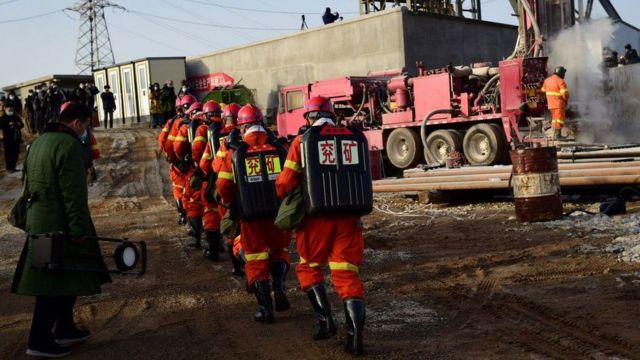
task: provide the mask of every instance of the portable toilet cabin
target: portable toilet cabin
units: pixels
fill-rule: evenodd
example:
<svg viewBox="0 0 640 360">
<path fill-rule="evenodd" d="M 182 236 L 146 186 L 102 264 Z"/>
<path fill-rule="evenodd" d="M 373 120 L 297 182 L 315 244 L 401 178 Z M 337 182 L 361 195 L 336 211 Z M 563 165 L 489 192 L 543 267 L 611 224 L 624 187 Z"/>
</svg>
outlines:
<svg viewBox="0 0 640 360">
<path fill-rule="evenodd" d="M 151 120 L 150 107 L 150 89 L 153 83 L 158 82 L 161 88 L 167 80 L 172 80 L 174 84 L 174 91 L 178 93 L 180 82 L 186 78 L 185 65 L 185 57 L 150 57 L 117 64 L 93 71 L 95 83 L 102 94 L 105 85 L 109 85 L 116 101 L 116 109 L 113 114 L 114 120 L 114 126 L 131 126 L 138 123 L 149 124 Z M 101 99 L 98 94 L 98 107 L 99 117 L 102 122 L 104 115 Z"/>
</svg>

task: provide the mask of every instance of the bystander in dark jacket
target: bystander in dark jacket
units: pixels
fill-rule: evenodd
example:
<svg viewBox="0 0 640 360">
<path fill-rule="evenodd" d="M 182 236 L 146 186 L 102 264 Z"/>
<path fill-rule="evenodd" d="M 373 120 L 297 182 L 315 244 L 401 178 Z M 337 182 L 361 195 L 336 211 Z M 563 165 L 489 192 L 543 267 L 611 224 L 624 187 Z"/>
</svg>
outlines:
<svg viewBox="0 0 640 360">
<path fill-rule="evenodd" d="M 67 100 L 67 95 L 54 81 L 48 89 L 47 94 L 47 114 L 48 122 L 57 122 L 60 112 L 60 108 L 62 104 Z"/>
<path fill-rule="evenodd" d="M 175 102 L 177 97 L 173 86 L 173 82 L 168 80 L 160 91 L 160 105 L 162 110 L 164 114 L 164 122 L 171 118 L 175 115 Z"/>
<path fill-rule="evenodd" d="M 105 129 L 108 127 L 111 128 L 113 127 L 113 113 L 116 109 L 116 105 L 115 98 L 113 94 L 110 90 L 110 86 L 105 84 L 104 89 L 105 91 L 101 95 L 101 99 L 102 101 L 104 125 Z"/>
<path fill-rule="evenodd" d="M 16 94 L 15 91 L 12 90 L 8 92 L 7 97 L 5 101 L 5 106 L 8 107 L 13 107 L 14 110 L 16 114 L 21 115 L 22 115 L 22 112 L 23 106 L 21 101 Z"/>
<path fill-rule="evenodd" d="M 20 150 L 21 139 L 21 130 L 24 126 L 22 119 L 15 111 L 12 105 L 5 105 L 5 114 L 0 117 L 0 128 L 3 134 L 3 141 L 5 164 L 6 170 L 9 172 L 15 172 L 19 170 L 16 168 Z"/>
</svg>

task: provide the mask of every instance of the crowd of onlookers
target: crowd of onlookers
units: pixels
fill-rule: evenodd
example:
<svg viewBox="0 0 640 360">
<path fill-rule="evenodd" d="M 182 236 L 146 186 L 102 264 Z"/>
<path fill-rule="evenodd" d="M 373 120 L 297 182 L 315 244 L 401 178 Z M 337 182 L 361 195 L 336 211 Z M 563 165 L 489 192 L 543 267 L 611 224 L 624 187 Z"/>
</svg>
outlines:
<svg viewBox="0 0 640 360">
<path fill-rule="evenodd" d="M 606 67 L 614 67 L 640 63 L 640 57 L 635 49 L 630 44 L 626 44 L 624 48 L 624 52 L 620 54 L 608 47 L 603 47 L 603 62 Z"/>
<path fill-rule="evenodd" d="M 155 128 L 164 126 L 166 122 L 175 115 L 175 109 L 176 99 L 188 94 L 191 94 L 192 91 L 186 80 L 182 81 L 181 87 L 177 94 L 176 94 L 173 81 L 169 80 L 161 87 L 156 81 L 149 89 L 150 113 L 152 118 L 151 121 L 151 127 Z"/>
<path fill-rule="evenodd" d="M 28 89 L 28 96 L 22 101 L 17 95 L 13 89 L 8 92 L 6 97 L 0 98 L 0 116 L 6 113 L 9 108 L 15 114 L 22 117 L 29 127 L 30 133 L 41 133 L 48 122 L 57 122 L 61 105 L 67 101 L 72 101 L 81 103 L 92 109 L 95 103 L 95 95 L 99 93 L 98 89 L 90 82 L 80 83 L 77 88 L 70 91 L 62 89 L 55 80 L 50 82 L 37 85 L 32 89 Z"/>
</svg>

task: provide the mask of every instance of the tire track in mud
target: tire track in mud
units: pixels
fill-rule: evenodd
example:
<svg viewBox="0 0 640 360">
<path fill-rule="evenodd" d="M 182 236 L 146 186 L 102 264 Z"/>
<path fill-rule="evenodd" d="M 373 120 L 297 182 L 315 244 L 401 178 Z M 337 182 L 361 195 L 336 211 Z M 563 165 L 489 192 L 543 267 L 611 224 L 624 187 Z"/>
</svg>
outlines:
<svg viewBox="0 0 640 360">
<path fill-rule="evenodd" d="M 503 293 L 496 293 L 491 299 L 482 306 L 482 310 L 499 319 L 505 320 L 515 328 L 497 330 L 499 334 L 510 342 L 517 343 L 528 349 L 533 349 L 538 352 L 557 358 L 564 358 L 571 359 L 597 356 L 597 354 L 618 355 L 633 359 L 640 359 L 640 349 L 635 345 L 630 343 L 621 337 L 602 333 L 588 323 L 567 318 L 557 313 L 553 309 L 515 294 Z"/>
<path fill-rule="evenodd" d="M 593 264 L 593 266 L 586 266 L 575 268 L 570 268 L 556 267 L 549 269 L 545 269 L 528 273 L 515 274 L 512 276 L 500 279 L 504 282 L 509 281 L 518 284 L 537 283 L 541 283 L 553 281 L 562 281 L 571 278 L 575 278 L 598 275 L 606 273 L 611 269 L 611 267 L 603 264 Z"/>
</svg>

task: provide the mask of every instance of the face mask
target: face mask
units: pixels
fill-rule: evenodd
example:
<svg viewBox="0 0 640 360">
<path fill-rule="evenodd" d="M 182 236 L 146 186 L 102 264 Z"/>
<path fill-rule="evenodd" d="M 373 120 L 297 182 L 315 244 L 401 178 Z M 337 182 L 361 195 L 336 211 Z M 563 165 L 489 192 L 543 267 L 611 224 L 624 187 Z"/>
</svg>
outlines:
<svg viewBox="0 0 640 360">
<path fill-rule="evenodd" d="M 87 130 L 85 129 L 83 133 L 80 136 L 80 138 L 84 140 L 85 139 L 87 138 L 88 134 Z"/>
<path fill-rule="evenodd" d="M 6 114 L 10 116 L 14 115 L 14 112 L 12 111 L 6 111 Z"/>
<path fill-rule="evenodd" d="M 13 95 L 9 95 L 9 99 L 13 99 L 16 97 Z"/>
<path fill-rule="evenodd" d="M 154 89 L 157 90 L 160 88 L 158 86 L 154 86 Z"/>
<path fill-rule="evenodd" d="M 182 89 L 183 92 L 186 92 L 187 91 L 187 87 L 185 86 L 183 86 Z"/>
</svg>

